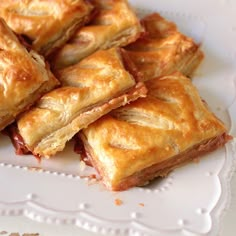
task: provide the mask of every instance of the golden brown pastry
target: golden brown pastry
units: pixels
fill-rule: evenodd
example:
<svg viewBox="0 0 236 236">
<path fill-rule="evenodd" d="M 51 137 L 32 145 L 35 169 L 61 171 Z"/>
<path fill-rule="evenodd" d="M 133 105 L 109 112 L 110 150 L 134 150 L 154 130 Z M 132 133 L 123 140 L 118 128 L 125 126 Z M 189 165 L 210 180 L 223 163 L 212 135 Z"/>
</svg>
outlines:
<svg viewBox="0 0 236 236">
<path fill-rule="evenodd" d="M 98 14 L 90 24 L 78 30 L 74 37 L 60 50 L 55 55 L 51 62 L 54 66 L 53 67 L 57 69 L 59 68 L 63 68 L 76 63 L 87 56 L 91 54 L 99 49 L 107 49 L 113 47 L 124 46 L 136 40 L 139 36 L 142 30 L 140 23 L 135 14 L 129 5 L 127 0 L 92 0 L 92 2 L 96 7 Z"/>
<path fill-rule="evenodd" d="M 137 83 L 135 79 L 136 75 L 132 76 L 133 71 L 132 64 L 130 70 L 130 64 L 124 52 L 118 48 L 111 49 L 97 52 L 83 60 L 79 63 L 58 72 L 58 78 L 61 80 L 63 87 L 54 90 L 43 96 L 34 108 L 22 115 L 17 122 L 19 132 L 27 148 L 35 155 L 45 157 L 49 157 L 62 150 L 67 142 L 81 129 L 86 127 L 91 123 L 113 109 L 126 104 L 140 97 L 144 97 L 146 93 L 146 88 L 142 82 Z"/>
<path fill-rule="evenodd" d="M 191 76 L 204 57 L 203 53 L 200 49 L 198 45 L 190 38 L 180 33 L 174 23 L 166 20 L 158 14 L 154 13 L 145 17 L 141 22 L 145 29 L 146 33 L 135 42 L 127 46 L 125 50 L 128 50 L 129 55 L 134 62 L 137 67 L 144 75 L 144 79 L 147 80 L 160 76 L 166 75 L 176 71 L 180 71 L 187 76 Z"/>
<path fill-rule="evenodd" d="M 8 0 L 0 0 L 0 15 L 14 31 L 32 43 L 33 49 L 46 56 L 48 56 L 51 52 L 65 43 L 79 27 L 85 24 L 90 18 L 90 14 L 93 8 L 89 2 L 85 0 L 26 0 L 22 1 Z"/>
<path fill-rule="evenodd" d="M 50 71 L 48 66 L 45 62 L 42 57 L 32 50 L 28 52 L 26 48 L 22 46 L 16 36 L 6 24 L 4 20 L 0 18 L 0 130 L 4 129 L 9 124 L 14 121 L 15 117 L 21 112 L 27 109 L 40 97 L 45 93 L 49 91 L 59 84 L 58 82 Z"/>
<path fill-rule="evenodd" d="M 189 79 L 179 73 L 175 73 L 167 76 L 147 81 L 146 85 L 148 90 L 147 97 L 139 99 L 125 106 L 115 110 L 90 125 L 80 133 L 82 139 L 87 153 L 93 166 L 97 169 L 101 176 L 106 187 L 111 190 L 124 190 L 134 186 L 141 185 L 158 176 L 164 176 L 170 171 L 178 166 L 219 147 L 225 144 L 231 138 L 226 133 L 226 129 L 223 123 L 208 109 L 206 105 L 199 96 L 198 92 Z"/>
</svg>

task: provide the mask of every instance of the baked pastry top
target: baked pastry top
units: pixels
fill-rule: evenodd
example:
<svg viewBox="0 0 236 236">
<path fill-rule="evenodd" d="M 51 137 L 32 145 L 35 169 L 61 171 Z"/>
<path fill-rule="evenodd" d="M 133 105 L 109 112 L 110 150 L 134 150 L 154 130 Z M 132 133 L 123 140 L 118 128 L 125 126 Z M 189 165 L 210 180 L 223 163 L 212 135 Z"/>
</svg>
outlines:
<svg viewBox="0 0 236 236">
<path fill-rule="evenodd" d="M 93 166 L 97 169 L 101 176 L 106 187 L 112 190 L 123 190 L 135 186 L 144 184 L 155 177 L 165 175 L 171 170 L 181 164 L 189 161 L 226 143 L 230 138 L 226 133 L 226 128 L 222 122 L 208 109 L 205 103 L 200 97 L 197 90 L 193 85 L 189 79 L 177 72 L 170 75 L 148 81 L 146 83 L 148 91 L 147 97 L 139 99 L 125 106 L 115 110 L 90 125 L 80 133 L 81 138 L 84 143 L 86 152 Z"/>
<path fill-rule="evenodd" d="M 161 16 L 157 13 L 155 13 L 145 17 L 141 21 L 146 33 L 141 36 L 138 40 L 133 43 L 129 44 L 126 48 L 131 58 L 139 69 L 144 75 L 144 79 L 147 80 L 172 73 L 178 70 L 185 75 L 190 77 L 198 66 L 202 60 L 204 56 L 198 45 L 190 38 L 182 34 L 178 31 L 177 27 L 174 23 L 167 20 Z"/>
<path fill-rule="evenodd" d="M 136 40 L 139 36 L 142 30 L 142 28 L 138 19 L 126 0 L 91 0 L 95 6 L 98 12 L 94 19 L 86 26 L 79 29 L 75 35 L 66 43 L 64 47 L 57 52 L 51 61 L 54 68 L 63 68 L 76 63 L 87 56 L 100 49 L 107 49 L 113 47 L 119 47 L 124 46 Z"/>
<path fill-rule="evenodd" d="M 70 38 L 77 28 L 87 23 L 90 18 L 90 14 L 93 8 L 93 7 L 88 1 L 84 0 L 27 0 L 23 1 L 7 0 L 0 0 L 0 16 L 4 19 L 14 32 L 22 36 L 32 44 L 33 49 L 47 57 L 52 51 L 61 46 Z"/>
<path fill-rule="evenodd" d="M 142 82 L 136 82 L 136 78 L 131 74 L 132 70 L 129 71 L 129 62 L 126 57 L 124 52 L 118 48 L 114 48 L 107 50 L 101 50 L 84 59 L 79 63 L 59 71 L 57 75 L 63 86 L 48 93 L 41 98 L 35 107 L 21 116 L 17 122 L 19 133 L 22 137 L 27 147 L 33 154 L 48 158 L 64 148 L 66 142 L 72 138 L 77 132 L 113 109 L 121 106 L 140 97 L 146 96 L 146 88 Z"/>
<path fill-rule="evenodd" d="M 16 36 L 7 25 L 4 20 L 0 18 L 0 130 L 4 129 L 9 124 L 14 121 L 15 118 L 18 114 L 27 109 L 40 97 L 45 93 L 53 89 L 59 83 L 50 71 L 48 66 L 40 55 L 33 51 L 29 51 L 23 46 L 20 43 Z"/>
</svg>

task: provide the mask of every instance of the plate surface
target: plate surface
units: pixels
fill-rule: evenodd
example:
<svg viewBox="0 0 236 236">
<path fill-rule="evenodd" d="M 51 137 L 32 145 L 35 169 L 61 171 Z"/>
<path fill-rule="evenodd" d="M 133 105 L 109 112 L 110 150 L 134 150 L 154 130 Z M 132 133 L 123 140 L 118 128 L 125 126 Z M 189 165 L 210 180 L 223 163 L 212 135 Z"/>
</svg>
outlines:
<svg viewBox="0 0 236 236">
<path fill-rule="evenodd" d="M 79 156 L 73 153 L 72 143 L 68 144 L 66 150 L 50 160 L 44 160 L 40 163 L 31 156 L 22 157 L 16 156 L 8 138 L 0 135 L 0 215 L 22 215 L 38 222 L 61 224 L 71 224 L 98 233 L 118 235 L 190 235 L 217 235 L 222 213 L 229 204 L 230 191 L 229 187 L 231 175 L 236 165 L 236 144 L 235 139 L 224 147 L 206 156 L 198 163 L 194 163 L 180 168 L 173 172 L 165 179 L 153 181 L 150 185 L 142 188 L 138 187 L 124 192 L 109 192 L 100 184 L 91 179 L 83 177 L 95 172 L 87 167 L 81 166 Z M 190 6 L 186 0 L 157 0 L 130 0 L 131 4 L 136 8 L 140 16 L 157 10 L 164 16 L 176 22 L 182 32 L 192 37 L 201 44 L 206 56 L 204 61 L 194 77 L 193 81 L 202 96 L 207 102 L 214 113 L 226 123 L 231 135 L 236 136 L 236 50 L 235 46 L 236 36 L 236 21 L 233 9 L 236 9 L 236 2 L 225 0 L 192 1 Z"/>
</svg>

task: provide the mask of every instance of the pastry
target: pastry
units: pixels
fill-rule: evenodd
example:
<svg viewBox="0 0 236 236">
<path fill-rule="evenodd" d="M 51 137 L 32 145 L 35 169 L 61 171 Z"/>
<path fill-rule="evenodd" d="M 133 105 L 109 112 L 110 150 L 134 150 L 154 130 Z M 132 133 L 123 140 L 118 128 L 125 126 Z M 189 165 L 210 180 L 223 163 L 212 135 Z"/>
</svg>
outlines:
<svg viewBox="0 0 236 236">
<path fill-rule="evenodd" d="M 0 102 L 0 130 L 4 129 L 8 125 L 13 122 L 16 116 L 23 111 L 28 109 L 33 103 L 45 93 L 53 89 L 59 83 L 50 71 L 48 65 L 40 55 L 31 50 L 29 51 L 21 44 L 16 36 L 7 25 L 4 20 L 0 18 Z"/>
<path fill-rule="evenodd" d="M 20 1 L 10 0 L 0 0 L 0 15 L 12 29 L 16 33 L 24 37 L 28 42 L 32 44 L 33 49 L 47 57 L 52 51 L 61 46 L 67 41 L 78 28 L 87 23 L 90 18 L 90 13 L 92 12 L 93 6 L 88 1 L 84 0 L 29 0 Z"/>
<path fill-rule="evenodd" d="M 136 40 L 139 36 L 142 30 L 140 23 L 138 19 L 126 0 L 92 0 L 92 3 L 96 6 L 97 12 L 96 16 L 90 24 L 78 30 L 76 33 L 63 48 L 59 50 L 51 60 L 51 63 L 55 69 L 63 68 L 76 63 L 87 56 L 100 49 L 107 49 L 113 47 L 119 47 L 124 46 Z"/>
<path fill-rule="evenodd" d="M 146 88 L 142 82 L 138 82 L 137 74 L 133 73 L 135 71 L 132 65 L 129 61 L 125 52 L 118 48 L 113 48 L 108 50 L 100 50 L 76 64 L 59 71 L 57 75 L 62 84 L 62 87 L 54 90 L 43 96 L 36 105 L 29 111 L 23 114 L 17 121 L 17 125 L 19 133 L 23 140 L 26 146 L 34 155 L 42 157 L 50 157 L 63 149 L 67 141 L 71 139 L 79 130 L 86 127 L 91 123 L 113 109 L 126 104 L 140 97 L 144 97 L 146 93 Z"/>
<path fill-rule="evenodd" d="M 190 80 L 178 72 L 170 75 L 155 79 L 146 82 L 148 93 L 145 98 L 141 98 L 123 107 L 114 110 L 90 125 L 79 133 L 90 161 L 99 173 L 106 187 L 111 190 L 124 190 L 134 186 L 144 185 L 155 177 L 167 175 L 173 169 L 223 145 L 232 137 L 227 134 L 226 126 L 208 109 L 206 104 L 200 97 L 197 90 L 193 85 Z"/>
<path fill-rule="evenodd" d="M 166 75 L 176 71 L 181 71 L 185 76 L 191 77 L 193 73 L 200 63 L 204 57 L 203 53 L 197 44 L 190 38 L 180 33 L 174 23 L 167 20 L 161 16 L 157 13 L 154 13 L 145 17 L 141 21 L 146 33 L 141 36 L 138 40 L 133 43 L 129 44 L 126 48 L 131 58 L 141 73 L 142 72 L 144 75 L 144 79 L 147 80 L 160 76 Z"/>
</svg>

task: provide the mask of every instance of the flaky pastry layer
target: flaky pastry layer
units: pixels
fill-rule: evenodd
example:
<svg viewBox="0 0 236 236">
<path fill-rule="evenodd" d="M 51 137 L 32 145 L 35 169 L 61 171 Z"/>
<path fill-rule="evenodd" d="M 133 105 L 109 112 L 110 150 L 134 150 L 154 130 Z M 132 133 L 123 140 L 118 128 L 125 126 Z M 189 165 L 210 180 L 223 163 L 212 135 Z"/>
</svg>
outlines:
<svg viewBox="0 0 236 236">
<path fill-rule="evenodd" d="M 97 169 L 101 176 L 105 185 L 112 190 L 124 190 L 137 185 L 142 185 L 155 177 L 164 175 L 178 166 L 217 148 L 225 144 L 231 138 L 226 133 L 226 128 L 222 122 L 210 111 L 200 97 L 197 90 L 193 85 L 190 80 L 179 73 L 175 73 L 170 75 L 148 81 L 146 83 L 148 91 L 147 97 L 139 99 L 125 106 L 115 110 L 90 125 L 80 133 L 82 139 L 93 166 Z"/>
<path fill-rule="evenodd" d="M 136 40 L 139 36 L 142 30 L 142 28 L 138 19 L 133 11 L 130 6 L 127 0 L 91 0 L 97 9 L 98 13 L 94 19 L 86 26 L 79 29 L 75 35 L 70 39 L 68 43 L 59 50 L 52 59 L 51 62 L 54 69 L 60 69 L 76 63 L 84 58 L 89 55 L 100 49 L 106 49 L 114 47 L 119 47 L 124 46 Z"/>
<path fill-rule="evenodd" d="M 53 52 L 57 48 L 63 45 L 74 33 L 77 29 L 89 21 L 93 7 L 87 0 L 49 0 L 51 1 L 43 0 L 20 1 L 10 0 L 0 0 L 0 16 L 5 19 L 5 20 L 12 30 L 26 39 L 32 44 L 33 49 L 46 56 Z"/>
<path fill-rule="evenodd" d="M 0 19 L 0 102 L 0 130 L 4 129 L 9 124 L 14 121 L 15 117 L 21 112 L 26 110 L 39 98 L 44 94 L 54 88 L 59 83 L 50 71 L 48 64 L 46 64 L 43 58 L 34 51 L 29 51 L 21 44 L 16 36 L 7 25 L 3 19 Z"/>
<path fill-rule="evenodd" d="M 143 26 L 144 26 L 146 33 L 144 34 L 136 41 L 127 46 L 126 49 L 128 51 L 129 55 L 139 69 L 144 75 L 144 80 L 148 80 L 153 78 L 170 74 L 176 71 L 179 71 L 190 78 L 202 60 L 204 55 L 199 46 L 190 38 L 180 33 L 174 23 L 169 21 L 162 17 L 158 13 L 154 13 L 145 17 L 145 18 L 141 20 Z"/>
<path fill-rule="evenodd" d="M 99 51 L 75 65 L 59 71 L 57 75 L 63 86 L 43 96 L 34 108 L 24 114 L 18 119 L 17 124 L 19 132 L 28 148 L 33 154 L 45 157 L 49 157 L 62 150 L 67 142 L 81 129 L 86 127 L 92 122 L 99 118 L 113 109 L 126 104 L 140 97 L 146 96 L 146 88 L 142 82 L 137 83 L 134 77 L 126 68 L 129 68 L 126 62 L 122 52 L 119 48 L 113 48 L 108 50 Z"/>
</svg>

